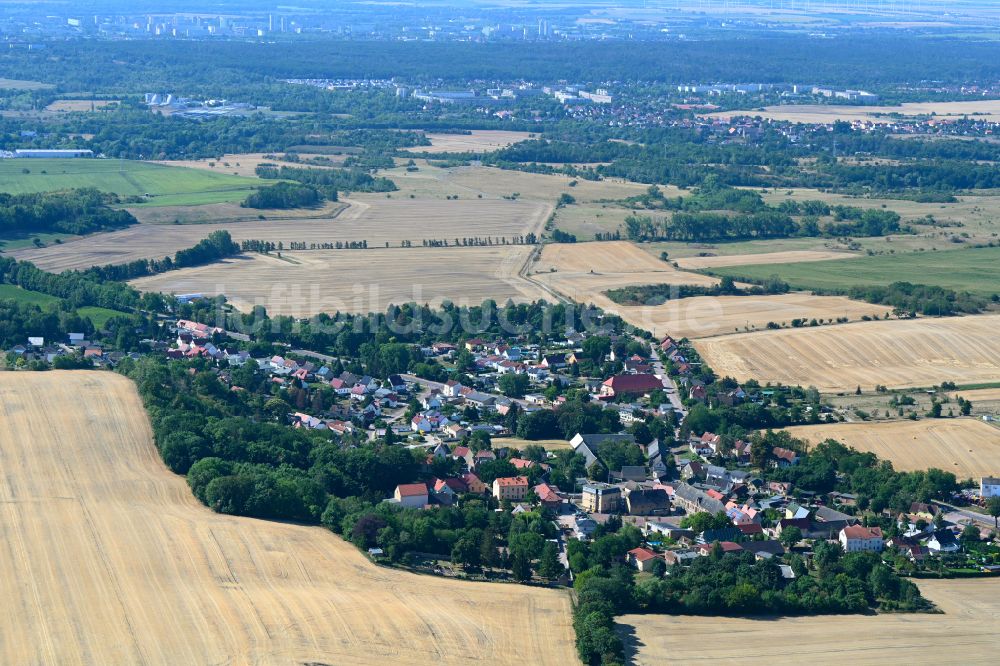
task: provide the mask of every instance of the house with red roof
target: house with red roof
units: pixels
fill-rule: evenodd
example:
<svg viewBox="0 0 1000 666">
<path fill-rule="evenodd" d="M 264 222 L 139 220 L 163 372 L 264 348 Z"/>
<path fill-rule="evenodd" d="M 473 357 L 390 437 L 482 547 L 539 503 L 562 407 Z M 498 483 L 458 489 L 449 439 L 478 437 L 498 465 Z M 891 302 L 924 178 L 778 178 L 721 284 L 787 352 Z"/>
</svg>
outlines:
<svg viewBox="0 0 1000 666">
<path fill-rule="evenodd" d="M 471 472 L 462 474 L 461 479 L 466 485 L 468 492 L 478 494 L 486 494 L 488 491 L 488 487 L 480 479 L 477 475 Z"/>
<path fill-rule="evenodd" d="M 550 485 L 546 483 L 542 483 L 534 486 L 534 492 L 538 497 L 541 505 L 547 508 L 556 509 L 562 504 L 563 499 L 559 492 L 558 487 Z"/>
<path fill-rule="evenodd" d="M 177 323 L 178 332 L 183 331 L 191 335 L 196 338 L 203 339 L 209 338 L 216 333 L 225 333 L 224 329 L 216 327 L 211 327 L 207 325 L 196 322 L 180 319 Z"/>
<path fill-rule="evenodd" d="M 663 556 L 645 547 L 637 547 L 627 552 L 625 558 L 626 562 L 640 571 L 644 572 L 652 569 L 652 565 L 657 559 L 665 561 Z"/>
<path fill-rule="evenodd" d="M 428 490 L 426 485 L 422 483 L 412 483 L 410 484 L 400 484 L 396 487 L 393 498 L 395 502 L 405 507 L 422 509 L 428 504 Z"/>
<path fill-rule="evenodd" d="M 794 465 L 798 462 L 798 456 L 795 451 L 781 447 L 775 447 L 771 450 L 778 467 L 786 467 Z"/>
<path fill-rule="evenodd" d="M 648 393 L 656 389 L 663 389 L 663 382 L 653 374 L 625 374 L 612 377 L 603 382 L 599 391 L 599 397 L 603 399 L 611 399 L 618 396 L 627 395 L 636 395 Z"/>
<path fill-rule="evenodd" d="M 714 543 L 718 543 L 721 547 L 724 554 L 738 553 L 743 551 L 743 547 L 738 543 L 730 541 L 722 541 L 710 543 L 700 544 L 696 547 L 700 555 L 705 556 L 710 555 L 713 549 Z"/>
<path fill-rule="evenodd" d="M 860 525 L 846 526 L 839 532 L 839 540 L 845 552 L 881 552 L 884 548 L 883 534 L 880 527 L 864 527 Z"/>
<path fill-rule="evenodd" d="M 448 478 L 444 479 L 436 479 L 434 485 L 433 490 L 435 499 L 440 503 L 444 505 L 452 505 L 458 496 L 464 493 L 468 492 L 468 488 L 462 480 L 457 478 Z"/>
<path fill-rule="evenodd" d="M 517 476 L 513 477 L 503 477 L 495 479 L 493 485 L 493 495 L 500 501 L 506 500 L 515 501 L 523 500 L 526 496 L 529 488 L 529 482 L 527 477 L 523 476 Z"/>
<path fill-rule="evenodd" d="M 537 463 L 533 461 L 525 459 L 519 458 L 510 458 L 509 461 L 517 470 L 523 470 L 528 469 L 537 465 Z"/>
</svg>

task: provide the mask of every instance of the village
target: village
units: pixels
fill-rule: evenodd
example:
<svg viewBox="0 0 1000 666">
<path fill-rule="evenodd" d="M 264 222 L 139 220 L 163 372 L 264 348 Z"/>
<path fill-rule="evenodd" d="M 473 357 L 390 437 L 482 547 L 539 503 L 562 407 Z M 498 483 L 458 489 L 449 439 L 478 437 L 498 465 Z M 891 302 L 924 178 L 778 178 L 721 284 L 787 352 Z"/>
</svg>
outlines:
<svg viewBox="0 0 1000 666">
<path fill-rule="evenodd" d="M 401 372 L 378 378 L 363 373 L 357 359 L 339 359 L 303 350 L 255 358 L 246 349 L 251 337 L 185 319 L 164 323 L 165 340 L 146 340 L 150 353 L 178 361 L 197 361 L 233 392 L 244 391 L 249 378 L 267 383 L 279 406 L 295 405 L 298 409 L 274 415 L 289 427 L 325 433 L 346 447 L 380 439 L 420 452 L 424 462 L 417 477 L 398 485 L 385 503 L 423 511 L 459 506 L 470 498 L 486 501 L 495 511 L 536 516 L 550 522 L 563 572 L 548 581 L 570 581 L 574 543 L 588 543 L 630 525 L 642 539 L 623 556 L 638 572 L 660 576 L 699 557 L 741 554 L 776 563 L 787 580 L 803 575 L 817 544 L 838 543 L 843 552 L 876 552 L 899 573 L 914 575 L 922 571 L 981 573 L 1000 571 L 1000 548 L 993 544 L 995 522 L 988 514 L 959 508 L 1000 499 L 1000 480 L 988 477 L 941 502 L 911 502 L 905 507 L 876 506 L 872 498 L 841 492 L 817 493 L 797 486 L 786 473 L 797 466 L 804 452 L 791 440 L 757 432 L 741 439 L 701 429 L 687 417 L 690 410 L 790 404 L 797 393 L 786 387 L 741 386 L 730 380 L 706 382 L 692 346 L 669 337 L 654 341 L 622 334 L 596 335 L 571 331 L 544 344 L 474 337 L 433 343 L 418 350 L 423 359 L 449 370 L 449 379 L 436 381 Z M 11 367 L 37 366 L 110 368 L 141 355 L 108 351 L 77 333 L 55 345 L 35 336 L 7 351 Z M 585 424 L 600 424 L 596 431 L 567 432 L 555 416 L 571 399 L 590 406 Z M 409 559 L 411 566 L 454 576 L 484 575 L 480 569 L 429 557 Z M 802 401 L 789 409 L 807 412 L 813 422 L 836 421 L 835 410 Z M 376 544 L 367 551 L 378 562 L 385 551 Z M 581 370 L 608 372 L 607 377 L 582 375 Z"/>
</svg>

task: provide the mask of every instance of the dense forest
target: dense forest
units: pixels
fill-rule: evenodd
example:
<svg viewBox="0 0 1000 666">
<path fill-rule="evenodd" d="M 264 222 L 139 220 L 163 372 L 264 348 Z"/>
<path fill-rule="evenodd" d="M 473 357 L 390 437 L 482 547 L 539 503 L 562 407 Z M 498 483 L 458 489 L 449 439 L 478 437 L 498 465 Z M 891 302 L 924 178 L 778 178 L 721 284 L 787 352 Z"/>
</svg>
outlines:
<svg viewBox="0 0 1000 666">
<path fill-rule="evenodd" d="M 60 232 L 70 234 L 84 234 L 98 231 L 119 229 L 138 222 L 128 211 L 110 209 L 109 204 L 119 203 L 115 195 L 102 193 L 91 187 L 60 192 L 17 194 L 0 193 L 0 234 Z"/>
<path fill-rule="evenodd" d="M 67 90 L 121 89 L 215 85 L 216 95 L 231 98 L 251 94 L 261 83 L 286 78 L 402 78 L 422 82 L 526 79 L 590 81 L 639 80 L 678 83 L 707 81 L 815 82 L 853 87 L 909 83 L 920 79 L 962 83 L 972 80 L 996 80 L 1000 75 L 993 43 L 877 34 L 824 39 L 802 36 L 735 38 L 678 41 L 644 42 L 640 48 L 628 41 L 575 41 L 534 43 L 530 50 L 517 43 L 410 42 L 325 40 L 267 43 L 231 41 L 143 41 L 53 43 L 43 52 L 11 50 L 0 61 L 7 76 L 47 81 Z M 209 71 L 203 67 L 205 62 L 214 63 Z"/>
<path fill-rule="evenodd" d="M 272 185 L 263 187 L 247 197 L 242 203 L 243 207 L 258 209 L 287 209 L 311 207 L 319 204 L 325 198 L 312 186 L 281 182 Z"/>
<path fill-rule="evenodd" d="M 631 213 L 623 222 L 627 238 L 638 241 L 665 240 L 696 242 L 744 240 L 769 238 L 808 237 L 882 236 L 903 231 L 898 212 L 881 209 L 864 209 L 848 206 L 830 206 L 820 201 L 784 202 L 778 206 L 767 205 L 758 193 L 721 184 L 716 176 L 710 176 L 689 196 L 666 198 L 658 187 L 651 186 L 646 194 L 621 202 L 627 205 L 675 212 L 659 217 Z M 832 220 L 821 224 L 819 216 L 832 216 Z"/>
<path fill-rule="evenodd" d="M 366 171 L 359 169 L 351 169 L 279 167 L 262 164 L 256 168 L 257 176 L 266 179 L 278 179 L 294 181 L 312 188 L 316 190 L 329 200 L 336 201 L 339 191 L 378 192 L 390 192 L 398 189 L 392 180 L 382 177 L 375 177 Z"/>
</svg>

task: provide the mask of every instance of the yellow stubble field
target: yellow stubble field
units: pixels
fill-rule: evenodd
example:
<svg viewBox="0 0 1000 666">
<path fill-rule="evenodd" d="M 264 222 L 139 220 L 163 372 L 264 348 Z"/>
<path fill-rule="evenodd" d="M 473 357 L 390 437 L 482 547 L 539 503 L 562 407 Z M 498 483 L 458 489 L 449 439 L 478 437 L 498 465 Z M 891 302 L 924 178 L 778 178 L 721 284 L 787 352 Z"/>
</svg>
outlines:
<svg viewBox="0 0 1000 666">
<path fill-rule="evenodd" d="M 740 334 L 697 341 L 696 346 L 703 359 L 719 374 L 737 378 L 816 387 L 825 392 L 840 392 L 879 385 L 897 388 L 933 386 L 945 381 L 967 384 L 1000 380 L 1000 314 L 932 319 L 870 321 L 816 328 L 801 328 Z"/>
<path fill-rule="evenodd" d="M 568 593 L 513 585 L 459 582 L 376 567 L 354 548 L 325 529 L 214 514 L 195 500 L 183 479 L 167 471 L 153 445 L 148 419 L 132 382 L 112 373 L 61 371 L 46 373 L 0 373 L 0 572 L 0 664 L 359 664 L 471 663 L 562 665 L 576 663 Z"/>
<path fill-rule="evenodd" d="M 237 308 L 247 311 L 258 305 L 265 307 L 269 314 L 305 317 L 320 313 L 348 312 L 359 313 L 384 311 L 387 305 L 414 302 L 436 306 L 447 299 L 459 305 L 479 305 L 485 300 L 526 302 L 545 298 L 547 293 L 517 275 L 531 252 L 530 246 L 492 246 L 494 247 L 385 249 L 284 252 L 280 258 L 274 255 L 245 255 L 204 266 L 173 271 L 132 281 L 132 285 L 141 290 L 180 294 L 184 293 L 223 294 Z"/>
<path fill-rule="evenodd" d="M 815 444 L 828 439 L 835 439 L 858 450 L 875 453 L 879 458 L 891 461 L 896 469 L 906 471 L 925 470 L 933 467 L 953 473 L 960 479 L 1000 474 L 1000 429 L 980 420 L 969 418 L 952 419 L 925 419 L 918 421 L 869 422 L 826 424 L 793 427 L 786 429 L 794 436 Z"/>
<path fill-rule="evenodd" d="M 858 106 L 814 104 L 769 106 L 761 110 L 728 111 L 706 114 L 713 117 L 730 118 L 741 116 L 761 117 L 773 120 L 816 124 L 831 123 L 838 120 L 849 121 L 861 121 L 875 123 L 891 123 L 900 121 L 899 116 L 913 117 L 935 115 L 938 120 L 949 117 L 958 118 L 966 116 L 974 116 L 978 119 L 993 121 L 1000 120 L 1000 100 L 975 100 L 952 102 L 919 102 L 903 103 L 897 106 Z"/>
<path fill-rule="evenodd" d="M 535 135 L 527 132 L 500 130 L 473 130 L 466 134 L 426 133 L 426 137 L 431 141 L 431 146 L 419 146 L 405 149 L 406 151 L 429 154 L 459 152 L 487 152 L 497 150 L 528 139 Z"/>
<path fill-rule="evenodd" d="M 410 240 L 419 247 L 423 239 L 438 240 L 472 237 L 508 237 L 533 231 L 539 234 L 550 209 L 540 202 L 495 200 L 417 201 L 382 198 L 363 201 L 350 200 L 351 206 L 332 217 L 275 219 L 189 225 L 135 225 L 119 231 L 104 233 L 42 248 L 27 248 L 9 253 L 16 259 L 31 261 L 44 270 L 58 271 L 172 255 L 178 250 L 190 247 L 216 230 L 228 230 L 236 242 L 253 239 L 281 242 L 329 243 L 367 240 L 370 247 L 383 247 L 386 242 L 398 248 L 401 240 Z"/>
<path fill-rule="evenodd" d="M 838 296 L 818 296 L 804 292 L 765 296 L 692 297 L 667 301 L 661 305 L 649 306 L 618 305 L 603 293 L 609 289 L 633 285 L 667 284 L 709 286 L 716 284 L 717 279 L 704 275 L 680 270 L 646 252 L 635 244 L 624 241 L 547 245 L 531 269 L 530 278 L 569 299 L 595 305 L 620 316 L 631 324 L 662 334 L 668 333 L 676 337 L 700 338 L 764 328 L 768 322 L 787 323 L 796 318 L 835 319 L 839 317 L 858 319 L 864 315 L 880 315 L 889 308 L 854 301 Z"/>
<path fill-rule="evenodd" d="M 941 610 L 941 614 L 885 614 L 876 616 L 846 615 L 755 619 L 654 615 L 632 615 L 619 618 L 619 627 L 634 656 L 631 663 L 640 666 L 663 664 L 666 657 L 671 663 L 747 664 L 758 663 L 797 666 L 801 664 L 875 666 L 889 664 L 936 665 L 944 662 L 981 665 L 995 664 L 1000 642 L 1000 635 L 990 629 L 1000 618 L 1000 580 L 924 580 L 918 582 L 921 592 Z"/>
</svg>

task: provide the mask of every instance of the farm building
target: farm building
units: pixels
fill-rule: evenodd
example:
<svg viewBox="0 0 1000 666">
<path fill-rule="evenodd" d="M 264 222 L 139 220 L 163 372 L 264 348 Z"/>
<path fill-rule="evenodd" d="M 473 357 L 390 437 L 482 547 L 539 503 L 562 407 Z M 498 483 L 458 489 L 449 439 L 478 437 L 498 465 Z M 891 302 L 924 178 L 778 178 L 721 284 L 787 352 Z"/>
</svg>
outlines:
<svg viewBox="0 0 1000 666">
<path fill-rule="evenodd" d="M 18 149 L 14 151 L 15 158 L 89 158 L 94 157 L 93 150 L 74 150 L 42 149 Z"/>
</svg>

